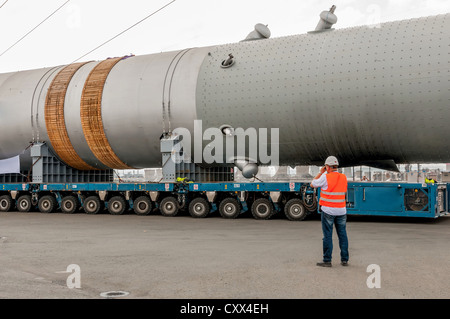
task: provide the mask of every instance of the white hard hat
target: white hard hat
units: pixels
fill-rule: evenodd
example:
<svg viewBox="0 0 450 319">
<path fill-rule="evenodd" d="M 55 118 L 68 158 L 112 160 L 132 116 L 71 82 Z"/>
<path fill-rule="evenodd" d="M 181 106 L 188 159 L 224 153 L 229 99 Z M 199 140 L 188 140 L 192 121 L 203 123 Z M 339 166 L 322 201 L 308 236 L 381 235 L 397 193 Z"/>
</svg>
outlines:
<svg viewBox="0 0 450 319">
<path fill-rule="evenodd" d="M 330 156 L 326 159 L 325 164 L 325 165 L 334 166 L 338 166 L 339 164 L 337 158 L 334 156 Z"/>
</svg>

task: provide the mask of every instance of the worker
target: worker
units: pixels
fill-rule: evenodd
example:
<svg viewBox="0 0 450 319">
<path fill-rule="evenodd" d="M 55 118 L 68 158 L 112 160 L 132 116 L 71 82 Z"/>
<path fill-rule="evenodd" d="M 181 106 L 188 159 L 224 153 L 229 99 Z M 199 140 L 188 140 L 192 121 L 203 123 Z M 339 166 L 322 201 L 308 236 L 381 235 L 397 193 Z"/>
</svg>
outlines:
<svg viewBox="0 0 450 319">
<path fill-rule="evenodd" d="M 349 261 L 348 242 L 346 227 L 346 203 L 347 179 L 345 175 L 337 172 L 339 164 L 336 156 L 330 156 L 325 160 L 325 165 L 311 182 L 311 187 L 321 189 L 320 193 L 319 210 L 321 214 L 321 220 L 323 235 L 323 261 L 317 263 L 317 266 L 328 267 L 332 266 L 331 260 L 332 260 L 333 241 L 332 236 L 334 223 L 339 241 L 341 264 L 343 266 L 347 266 Z"/>
<path fill-rule="evenodd" d="M 425 183 L 434 183 L 432 184 L 437 183 L 437 181 L 433 179 L 434 178 L 428 179 L 426 176 L 425 179 Z"/>
</svg>

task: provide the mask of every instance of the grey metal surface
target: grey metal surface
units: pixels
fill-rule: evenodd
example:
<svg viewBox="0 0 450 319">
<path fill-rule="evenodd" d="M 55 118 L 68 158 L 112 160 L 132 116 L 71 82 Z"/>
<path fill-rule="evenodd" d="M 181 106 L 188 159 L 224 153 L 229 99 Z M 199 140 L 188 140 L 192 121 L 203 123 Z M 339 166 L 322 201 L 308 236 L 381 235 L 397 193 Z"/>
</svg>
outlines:
<svg viewBox="0 0 450 319">
<path fill-rule="evenodd" d="M 102 100 L 102 119 L 108 141 L 121 160 L 134 167 L 141 168 L 161 165 L 161 156 L 159 150 L 159 138 L 163 131 L 180 127 L 193 128 L 193 122 L 196 117 L 195 108 L 195 96 L 198 71 L 209 48 L 200 48 L 134 57 L 120 61 L 111 71 L 105 84 Z M 62 67 L 47 68 L 0 75 L 0 125 L 2 132 L 0 139 L 0 158 L 8 158 L 21 153 L 32 142 L 47 142 L 51 149 L 45 121 L 45 109 L 46 93 L 53 79 Z M 90 165 L 102 169 L 107 168 L 94 156 L 85 139 L 80 119 L 80 101 L 85 81 L 92 70 L 99 62 L 93 62 L 85 65 L 76 72 L 67 89 L 64 110 L 66 127 L 71 142 L 78 155 Z M 163 95 L 165 104 L 163 113 Z"/>
<path fill-rule="evenodd" d="M 45 141 L 50 141 L 47 133 L 45 118 L 45 102 L 47 97 L 47 93 L 48 89 L 52 82 L 54 78 L 63 67 L 64 66 L 58 66 L 56 67 L 50 68 L 41 76 L 39 80 L 36 84 L 31 99 L 31 107 L 30 112 L 31 116 L 32 142 Z"/>
<path fill-rule="evenodd" d="M 182 149 L 181 149 L 179 136 L 173 135 L 172 136 L 161 139 L 161 143 L 160 150 L 162 158 L 162 177 L 161 182 L 177 182 L 177 178 L 185 178 L 184 182 L 221 182 L 234 181 L 234 173 L 233 168 L 220 166 L 218 167 L 202 167 L 192 162 L 188 157 L 186 161 L 183 160 Z M 176 154 L 176 160 L 172 160 Z M 175 150 L 177 151 L 175 155 Z"/>
<path fill-rule="evenodd" d="M 356 164 L 362 161 L 394 159 L 397 163 L 412 162 L 445 162 L 450 160 L 450 134 L 448 106 L 450 101 L 449 81 L 450 75 L 450 14 L 381 24 L 379 27 L 359 27 L 220 46 L 214 48 L 203 64 L 197 88 L 197 112 L 203 120 L 203 127 L 219 127 L 225 123 L 237 127 L 280 127 L 280 165 L 322 164 L 329 153 L 337 156 L 342 164 Z M 225 69 L 219 67 L 220 63 L 231 52 L 236 60 L 235 66 Z"/>
<path fill-rule="evenodd" d="M 320 164 L 330 154 L 337 156 L 342 165 L 356 165 L 364 162 L 381 160 L 399 163 L 449 162 L 450 158 L 449 92 L 450 64 L 450 14 L 387 23 L 372 27 L 366 26 L 317 32 L 285 37 L 241 42 L 213 47 L 197 48 L 127 58 L 119 62 L 110 72 L 104 88 L 102 100 L 102 120 L 108 142 L 122 162 L 137 168 L 161 166 L 160 137 L 163 131 L 180 127 L 193 131 L 194 119 L 202 119 L 203 129 L 228 125 L 234 128 L 280 128 L 279 165 L 297 165 Z M 9 158 L 21 153 L 32 141 L 44 141 L 49 144 L 44 115 L 46 93 L 53 78 L 62 67 L 55 67 L 0 75 L 0 158 Z M 88 74 L 98 62 L 93 62 L 81 67 L 68 86 L 65 103 L 65 119 L 70 140 L 80 157 L 93 166 L 104 168 L 95 157 L 86 142 L 80 123 L 80 96 Z M 234 64 L 226 68 L 221 67 L 222 62 L 232 53 Z"/>
<path fill-rule="evenodd" d="M 105 183 L 109 183 L 113 182 L 114 178 L 113 170 L 109 169 L 105 170 L 85 170 L 81 171 L 66 165 L 56 158 L 52 152 L 45 143 L 36 143 L 31 148 L 31 155 L 33 162 L 33 166 L 32 173 L 29 177 L 33 183 Z"/>
<path fill-rule="evenodd" d="M 0 75 L 0 102 L 0 158 L 4 159 L 12 157 L 22 153 L 30 144 L 33 139 L 33 133 L 31 111 L 33 98 L 38 84 L 51 68 L 17 72 Z"/>
<path fill-rule="evenodd" d="M 183 127 L 192 130 L 196 115 L 195 111 L 197 78 L 201 64 L 209 48 L 191 49 L 133 57 L 124 60 L 117 64 L 112 70 L 105 85 L 102 104 L 102 116 L 106 135 L 113 149 L 119 158 L 130 166 L 139 168 L 161 166 L 160 137 L 164 129 Z M 163 118 L 163 95 L 164 97 L 165 110 Z"/>
<path fill-rule="evenodd" d="M 94 155 L 90 149 L 85 139 L 81 123 L 80 112 L 80 103 L 84 84 L 89 74 L 95 66 L 97 66 L 99 62 L 91 62 L 81 67 L 74 75 L 69 85 L 66 93 L 65 102 L 64 113 L 66 121 L 65 120 L 68 135 L 73 146 L 78 155 L 87 163 L 93 167 L 100 168 L 106 168 Z"/>
</svg>

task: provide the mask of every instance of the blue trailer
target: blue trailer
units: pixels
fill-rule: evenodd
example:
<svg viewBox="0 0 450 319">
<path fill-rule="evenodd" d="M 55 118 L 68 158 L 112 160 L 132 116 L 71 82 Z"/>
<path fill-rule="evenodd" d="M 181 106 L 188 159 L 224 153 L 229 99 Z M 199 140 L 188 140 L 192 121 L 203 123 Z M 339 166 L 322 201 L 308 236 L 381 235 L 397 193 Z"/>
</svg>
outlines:
<svg viewBox="0 0 450 319">
<path fill-rule="evenodd" d="M 191 216 L 197 218 L 204 218 L 217 211 L 224 218 L 236 218 L 245 212 L 249 213 L 256 219 L 269 219 L 276 214 L 284 214 L 288 220 L 299 221 L 311 214 L 317 214 L 320 190 L 310 188 L 309 182 L 204 182 L 198 183 L 181 181 L 173 183 L 0 183 L 0 212 L 15 211 L 24 212 L 38 210 L 45 213 L 59 211 L 66 213 L 83 212 L 89 214 L 96 214 L 105 210 L 111 214 L 118 215 L 128 212 L 133 212 L 139 215 L 147 215 L 153 212 L 172 217 L 177 215 L 182 210 L 188 211 Z M 347 196 L 347 209 L 349 215 L 368 215 L 437 218 L 448 213 L 448 184 L 426 184 L 398 182 L 349 182 Z"/>
<path fill-rule="evenodd" d="M 320 190 L 311 188 L 310 181 L 264 182 L 235 182 L 233 170 L 227 167 L 209 168 L 202 167 L 188 161 L 173 161 L 174 149 L 181 153 L 180 149 L 176 147 L 180 141 L 177 135 L 161 139 L 162 172 L 163 176 L 161 182 L 129 183 L 114 182 L 112 170 L 79 171 L 61 162 L 51 151 L 45 143 L 36 143 L 31 146 L 32 169 L 17 175 L 0 175 L 0 213 L 15 210 L 22 212 L 37 210 L 46 213 L 58 211 L 65 213 L 83 212 L 89 214 L 95 214 L 106 211 L 117 216 L 130 211 L 140 215 L 147 215 L 153 212 L 170 217 L 176 216 L 181 210 L 188 211 L 193 218 L 204 218 L 217 211 L 222 217 L 230 219 L 239 217 L 242 213 L 249 213 L 256 219 L 269 219 L 276 214 L 284 214 L 288 220 L 299 221 L 311 214 L 318 214 L 319 208 Z M 368 215 L 436 218 L 448 213 L 448 184 L 428 184 L 396 182 L 349 182 L 347 196 L 348 215 Z"/>
<path fill-rule="evenodd" d="M 347 206 L 348 214 L 353 215 L 399 216 L 400 217 L 415 217 L 436 218 L 448 213 L 448 192 L 449 184 L 431 184 L 411 183 L 399 182 L 401 183 L 389 182 L 362 183 L 349 183 L 347 198 Z"/>
</svg>

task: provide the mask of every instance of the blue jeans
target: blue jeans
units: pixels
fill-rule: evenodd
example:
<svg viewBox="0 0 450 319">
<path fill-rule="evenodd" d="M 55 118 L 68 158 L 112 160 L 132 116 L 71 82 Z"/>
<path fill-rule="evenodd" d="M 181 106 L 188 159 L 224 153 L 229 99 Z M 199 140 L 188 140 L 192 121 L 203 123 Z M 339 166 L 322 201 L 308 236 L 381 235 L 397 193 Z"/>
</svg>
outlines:
<svg viewBox="0 0 450 319">
<path fill-rule="evenodd" d="M 331 215 L 321 212 L 321 216 L 323 235 L 323 262 L 331 262 L 332 258 L 333 242 L 332 238 L 333 228 L 333 224 L 335 224 L 337 235 L 338 235 L 341 261 L 349 261 L 348 244 L 348 239 L 346 229 L 346 225 L 347 215 L 335 216 Z"/>
</svg>

